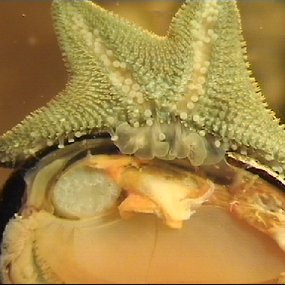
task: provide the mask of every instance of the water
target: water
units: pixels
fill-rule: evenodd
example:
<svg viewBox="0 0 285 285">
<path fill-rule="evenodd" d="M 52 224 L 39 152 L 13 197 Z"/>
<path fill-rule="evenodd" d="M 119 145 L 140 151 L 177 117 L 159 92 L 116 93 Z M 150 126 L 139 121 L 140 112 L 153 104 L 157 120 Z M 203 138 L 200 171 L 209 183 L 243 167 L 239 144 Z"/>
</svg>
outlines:
<svg viewBox="0 0 285 285">
<path fill-rule="evenodd" d="M 3 133 L 18 123 L 30 112 L 43 105 L 64 88 L 66 81 L 66 73 L 53 29 L 50 11 L 50 1 L 0 1 L 0 123 L 0 133 Z M 239 6 L 241 10 L 242 23 L 244 30 L 244 35 L 247 42 L 249 59 L 255 76 L 269 104 L 281 119 L 285 123 L 285 82 L 284 78 L 285 70 L 285 1 L 241 1 Z M 132 1 L 131 5 L 125 1 L 99 1 L 102 5 L 160 35 L 165 33 L 170 20 L 179 5 L 178 1 Z M 11 171 L 0 169 L 0 186 L 4 183 Z"/>
</svg>

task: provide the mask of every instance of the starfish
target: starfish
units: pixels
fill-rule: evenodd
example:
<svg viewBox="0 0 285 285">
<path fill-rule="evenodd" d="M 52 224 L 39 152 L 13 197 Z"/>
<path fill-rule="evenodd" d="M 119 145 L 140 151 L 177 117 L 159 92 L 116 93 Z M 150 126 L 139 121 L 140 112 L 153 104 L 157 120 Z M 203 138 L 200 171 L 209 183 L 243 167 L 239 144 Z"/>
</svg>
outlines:
<svg viewBox="0 0 285 285">
<path fill-rule="evenodd" d="M 19 124 L 0 138 L 0 161 L 2 166 L 16 166 L 37 155 L 48 146 L 57 145 L 61 148 L 76 138 L 108 132 L 113 140 L 123 153 L 150 159 L 157 157 L 164 159 L 184 158 L 188 157 L 193 165 L 211 164 L 221 160 L 227 154 L 266 170 L 283 180 L 285 167 L 285 136 L 284 127 L 268 107 L 250 70 L 246 54 L 245 42 L 242 33 L 239 12 L 235 1 L 185 1 L 174 17 L 165 36 L 161 37 L 139 27 L 89 1 L 77 1 L 55 0 L 52 5 L 56 34 L 70 73 L 69 82 L 64 90 L 45 106 L 32 113 Z"/>
</svg>

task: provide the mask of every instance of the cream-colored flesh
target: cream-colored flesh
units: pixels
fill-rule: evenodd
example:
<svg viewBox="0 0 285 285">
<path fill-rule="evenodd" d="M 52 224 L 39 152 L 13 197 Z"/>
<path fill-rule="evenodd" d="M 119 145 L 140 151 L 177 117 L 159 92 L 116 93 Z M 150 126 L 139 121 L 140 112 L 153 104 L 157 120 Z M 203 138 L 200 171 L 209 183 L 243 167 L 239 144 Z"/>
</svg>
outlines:
<svg viewBox="0 0 285 285">
<path fill-rule="evenodd" d="M 264 235 L 241 223 L 236 220 L 223 210 L 212 206 L 202 206 L 192 218 L 185 223 L 181 230 L 173 230 L 166 226 L 153 215 L 137 215 L 129 220 L 122 220 L 116 215 L 100 219 L 93 219 L 82 221 L 65 221 L 45 213 L 33 214 L 37 226 L 26 233 L 34 239 L 33 250 L 37 256 L 36 263 L 39 268 L 44 268 L 47 275 L 56 276 L 66 283 L 190 283 L 259 283 L 274 279 L 285 269 L 285 257 L 276 244 Z M 21 281 L 17 277 L 21 271 L 27 270 L 31 257 L 23 251 L 14 253 L 23 257 L 16 258 L 10 269 L 15 272 L 15 268 L 19 265 L 18 260 L 24 265 L 26 256 L 27 265 L 17 269 L 17 275 L 11 276 L 14 283 Z M 23 226 L 28 220 L 22 219 Z M 15 241 L 22 237 L 14 236 Z M 25 280 L 31 282 L 36 280 Z"/>
<path fill-rule="evenodd" d="M 260 283 L 276 280 L 285 269 L 284 239 L 284 201 L 280 190 L 252 174 L 241 169 L 235 169 L 236 176 L 231 185 L 214 184 L 209 178 L 201 176 L 187 168 L 185 164 L 177 165 L 155 160 L 151 161 L 143 161 L 130 156 L 114 155 L 88 155 L 87 157 L 68 166 L 69 157 L 47 162 L 43 161 L 39 167 L 26 175 L 27 189 L 27 198 L 22 207 L 21 216 L 17 216 L 9 222 L 4 235 L 0 260 L 0 274 L 2 283 L 27 284 L 84 283 L 243 283 Z M 237 217 L 241 218 L 251 226 L 241 223 Z"/>
</svg>

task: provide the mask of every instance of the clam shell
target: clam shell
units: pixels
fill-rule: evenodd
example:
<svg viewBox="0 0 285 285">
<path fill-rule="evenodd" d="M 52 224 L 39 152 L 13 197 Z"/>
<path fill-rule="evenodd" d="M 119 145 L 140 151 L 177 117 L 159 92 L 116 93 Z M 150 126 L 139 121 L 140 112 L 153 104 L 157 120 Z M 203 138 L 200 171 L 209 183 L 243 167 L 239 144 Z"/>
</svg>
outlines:
<svg viewBox="0 0 285 285">
<path fill-rule="evenodd" d="M 228 156 L 228 160 L 214 166 L 192 167 L 187 160 L 162 161 L 157 159 L 146 161 L 128 156 L 121 156 L 118 150 L 108 138 L 99 138 L 77 142 L 63 149 L 53 151 L 38 161 L 27 170 L 20 170 L 6 183 L 9 191 L 25 192 L 21 206 L 16 207 L 17 215 L 10 219 L 5 230 L 0 261 L 2 283 L 54 283 L 213 283 L 258 283 L 275 280 L 284 271 L 285 261 L 282 244 L 283 212 L 278 222 L 266 203 L 264 217 L 267 227 L 258 223 L 246 206 L 256 206 L 256 200 L 251 200 L 254 195 L 265 194 L 269 197 L 276 197 L 280 200 L 279 210 L 284 206 L 281 181 L 262 170 L 232 156 Z M 123 219 L 120 215 L 120 207 L 126 199 L 126 195 L 142 192 L 141 187 L 147 180 L 153 185 L 159 181 L 167 181 L 166 185 L 184 185 L 187 176 L 189 185 L 198 185 L 198 188 L 192 187 L 189 196 L 196 201 L 200 199 L 197 207 L 189 208 L 193 213 L 185 218 L 178 216 L 183 222 L 181 229 L 175 230 L 169 227 L 174 223 L 167 223 L 166 211 L 163 207 L 166 195 L 155 187 L 149 196 L 144 192 L 144 197 L 151 200 L 155 206 L 146 216 L 145 203 L 140 210 L 131 209 L 135 215 L 129 219 Z M 138 180 L 115 180 L 119 187 L 107 180 L 102 182 L 111 186 L 103 189 L 112 194 L 109 201 L 99 199 L 104 207 L 88 208 L 85 196 L 81 202 L 79 193 L 85 193 L 84 178 L 90 179 L 81 174 L 82 166 L 95 167 L 98 175 L 109 175 L 114 157 L 119 158 L 114 169 L 122 169 L 123 176 L 134 172 Z M 78 171 L 80 183 L 84 186 L 78 193 L 73 189 L 64 196 L 55 198 L 59 183 L 66 175 L 68 179 L 76 176 Z M 135 185 L 127 194 L 118 188 Z M 261 176 L 270 177 L 270 184 L 253 172 L 259 172 Z M 70 195 L 76 198 L 76 203 L 64 203 L 70 200 Z M 214 184 L 214 191 L 207 192 L 207 188 Z M 132 164 L 130 168 L 123 168 L 130 160 Z M 181 205 L 175 203 L 178 214 Z M 81 204 L 86 206 L 80 210 L 77 206 Z M 276 244 L 268 236 L 276 240 Z M 99 164 L 103 169 L 97 169 Z M 93 196 L 88 192 L 88 198 Z M 73 186 L 78 182 L 72 181 Z M 58 201 L 63 198 L 63 203 Z"/>
</svg>

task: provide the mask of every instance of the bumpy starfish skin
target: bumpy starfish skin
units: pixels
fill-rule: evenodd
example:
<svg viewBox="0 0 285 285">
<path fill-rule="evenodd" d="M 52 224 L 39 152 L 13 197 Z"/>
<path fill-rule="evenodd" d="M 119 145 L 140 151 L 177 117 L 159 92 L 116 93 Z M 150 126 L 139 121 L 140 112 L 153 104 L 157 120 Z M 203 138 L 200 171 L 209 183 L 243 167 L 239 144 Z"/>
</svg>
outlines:
<svg viewBox="0 0 285 285">
<path fill-rule="evenodd" d="M 241 32 L 239 14 L 235 1 L 186 1 L 175 16 L 165 37 L 160 37 L 132 24 L 88 1 L 57 1 L 53 2 L 53 11 L 57 35 L 71 74 L 69 82 L 65 90 L 46 106 L 34 112 L 15 127 L 0 138 L 0 160 L 2 165 L 11 166 L 22 162 L 26 159 L 35 155 L 47 146 L 58 144 L 62 148 L 65 143 L 73 141 L 75 137 L 108 131 L 123 153 L 133 153 L 146 158 L 158 157 L 167 159 L 188 157 L 193 164 L 213 163 L 221 158 L 225 151 L 238 154 L 244 160 L 256 163 L 282 177 L 285 159 L 285 135 L 284 128 L 267 107 L 255 81 L 251 76 L 246 58 L 245 45 Z"/>
</svg>

